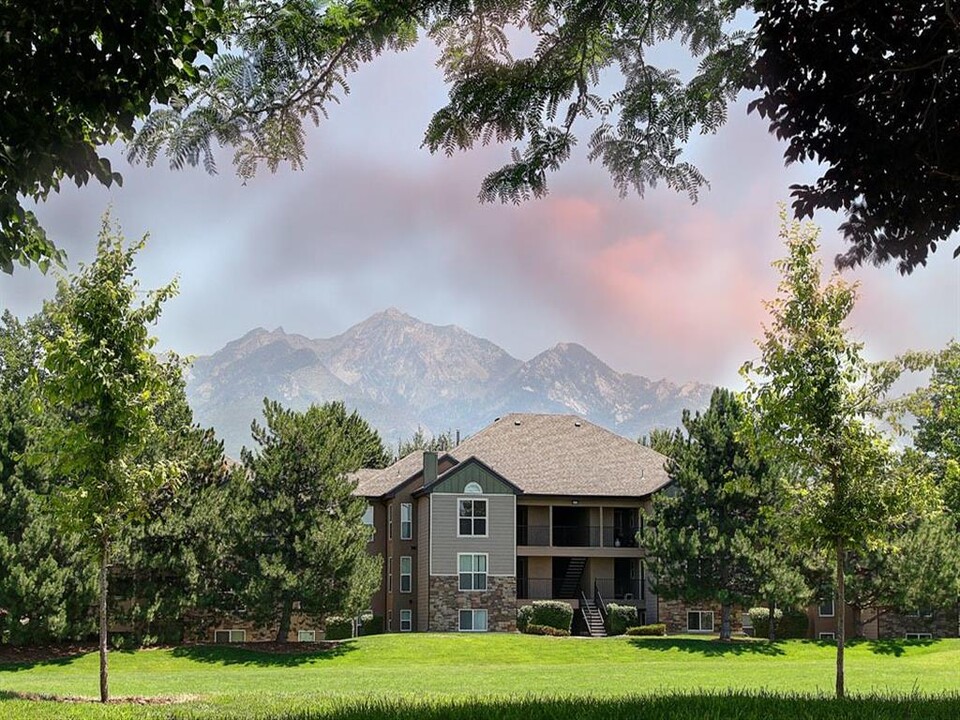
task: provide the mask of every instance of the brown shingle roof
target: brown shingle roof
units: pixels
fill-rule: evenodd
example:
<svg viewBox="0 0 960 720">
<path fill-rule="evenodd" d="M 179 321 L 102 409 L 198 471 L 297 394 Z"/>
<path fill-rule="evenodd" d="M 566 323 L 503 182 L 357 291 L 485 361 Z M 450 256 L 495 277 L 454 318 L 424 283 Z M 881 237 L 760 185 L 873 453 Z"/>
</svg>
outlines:
<svg viewBox="0 0 960 720">
<path fill-rule="evenodd" d="M 670 481 L 664 469 L 665 455 L 602 428 L 574 415 L 526 414 L 516 413 L 499 419 L 449 452 L 460 463 L 474 456 L 520 489 L 523 494 L 638 497 L 647 495 L 665 486 Z M 355 476 L 358 481 L 357 496 L 378 497 L 387 494 L 422 469 L 423 453 L 416 450 L 384 470 L 361 470 Z"/>
<path fill-rule="evenodd" d="M 670 480 L 663 466 L 667 458 L 659 453 L 573 415 L 519 414 L 505 416 L 451 450 L 450 454 L 462 461 L 473 455 L 523 490 L 523 494 L 601 496 L 645 496 L 665 486 Z"/>
</svg>

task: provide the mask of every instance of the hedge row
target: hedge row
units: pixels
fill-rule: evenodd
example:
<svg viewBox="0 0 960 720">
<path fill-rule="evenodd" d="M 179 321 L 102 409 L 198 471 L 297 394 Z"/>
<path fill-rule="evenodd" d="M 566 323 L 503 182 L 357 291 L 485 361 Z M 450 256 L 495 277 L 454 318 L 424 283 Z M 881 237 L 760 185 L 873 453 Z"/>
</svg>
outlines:
<svg viewBox="0 0 960 720">
<path fill-rule="evenodd" d="M 807 638 L 809 621 L 805 613 L 795 610 L 782 611 L 778 608 L 774 613 L 776 638 L 780 639 Z M 753 636 L 758 637 L 769 637 L 769 609 L 764 607 L 756 607 L 748 611 L 753 628 Z"/>
<path fill-rule="evenodd" d="M 546 600 L 542 601 L 535 601 L 530 605 L 521 606 L 517 613 L 517 627 L 520 632 L 529 632 L 530 626 L 536 625 L 549 627 L 564 631 L 569 634 L 572 626 L 573 614 L 572 607 L 567 603 L 561 601 Z"/>
<path fill-rule="evenodd" d="M 625 633 L 628 628 L 635 625 L 638 619 L 638 615 L 636 607 L 629 605 L 620 605 L 610 603 L 607 607 L 607 615 L 606 630 L 609 635 L 621 635 Z"/>
<path fill-rule="evenodd" d="M 570 631 L 543 625 L 529 623 L 526 627 L 525 633 L 534 635 L 538 635 L 558 637 L 567 637 L 571 635 Z"/>
<path fill-rule="evenodd" d="M 666 625 L 662 623 L 658 623 L 656 624 L 652 624 L 629 627 L 626 630 L 625 634 L 629 636 L 666 636 Z"/>
</svg>

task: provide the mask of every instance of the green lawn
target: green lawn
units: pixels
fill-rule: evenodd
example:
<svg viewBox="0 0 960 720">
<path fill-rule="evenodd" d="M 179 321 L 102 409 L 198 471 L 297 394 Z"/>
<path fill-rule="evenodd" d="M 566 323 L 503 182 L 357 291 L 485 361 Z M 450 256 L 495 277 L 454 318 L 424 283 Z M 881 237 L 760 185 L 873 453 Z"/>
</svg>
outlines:
<svg viewBox="0 0 960 720">
<path fill-rule="evenodd" d="M 739 641 L 728 645 L 700 637 L 581 639 L 499 634 L 479 635 L 419 634 L 375 636 L 342 643 L 336 650 L 299 655 L 271 655 L 222 646 L 119 652 L 111 654 L 111 691 L 116 696 L 192 696 L 194 700 L 174 706 L 100 708 L 94 705 L 30 702 L 10 699 L 10 692 L 87 696 L 97 696 L 97 655 L 28 665 L 0 665 L 0 717 L 61 718 L 169 716 L 268 713 L 298 709 L 320 709 L 364 699 L 379 702 L 452 702 L 466 698 L 518 696 L 611 698 L 719 691 L 824 694 L 832 693 L 835 649 L 830 643 L 788 641 L 771 645 L 762 641 Z M 847 684 L 851 693 L 933 695 L 960 692 L 960 640 L 859 642 L 850 646 L 847 655 Z"/>
</svg>

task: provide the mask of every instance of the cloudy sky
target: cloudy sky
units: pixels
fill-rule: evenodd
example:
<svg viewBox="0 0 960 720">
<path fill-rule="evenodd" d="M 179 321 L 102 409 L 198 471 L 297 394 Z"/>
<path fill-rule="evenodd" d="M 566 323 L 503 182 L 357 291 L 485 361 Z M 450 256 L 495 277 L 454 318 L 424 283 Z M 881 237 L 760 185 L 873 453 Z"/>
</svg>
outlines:
<svg viewBox="0 0 960 720">
<path fill-rule="evenodd" d="M 760 300 L 774 296 L 777 279 L 769 264 L 783 252 L 777 237 L 777 203 L 789 199 L 789 184 L 815 177 L 815 167 L 782 167 L 782 147 L 768 135 L 764 121 L 746 114 L 746 97 L 731 109 L 729 123 L 718 135 L 695 139 L 687 153 L 712 182 L 696 205 L 665 188 L 620 200 L 602 166 L 588 164 L 583 150 L 551 179 L 550 197 L 519 206 L 480 205 L 476 198 L 481 178 L 508 158 L 508 147 L 491 147 L 452 157 L 432 156 L 419 148 L 424 127 L 445 96 L 432 45 L 421 45 L 409 53 L 381 58 L 351 79 L 352 92 L 320 127 L 311 129 L 306 170 L 262 173 L 244 186 L 223 156 L 220 175 L 130 166 L 114 153 L 125 180 L 123 189 L 68 188 L 38 209 L 43 224 L 75 263 L 91 259 L 100 217 L 109 204 L 128 238 L 150 232 L 151 240 L 138 265 L 144 287 L 154 287 L 178 275 L 182 292 L 169 303 L 157 331 L 162 346 L 187 354 L 207 354 L 258 325 L 318 337 L 333 335 L 391 305 L 433 324 L 455 324 L 495 342 L 523 360 L 561 341 L 580 342 L 616 369 L 653 377 L 739 385 L 735 369 L 750 356 L 764 316 Z M 873 357 L 889 356 L 907 348 L 937 348 L 960 334 L 960 263 L 950 258 L 956 239 L 911 276 L 901 278 L 893 267 L 863 268 L 848 275 L 862 283 L 862 297 L 853 319 L 854 330 Z M 34 312 L 53 291 L 53 280 L 19 268 L 12 277 L 0 274 L 0 303 L 22 317 Z M 844 247 L 836 231 L 838 216 L 818 215 L 826 264 Z"/>
</svg>

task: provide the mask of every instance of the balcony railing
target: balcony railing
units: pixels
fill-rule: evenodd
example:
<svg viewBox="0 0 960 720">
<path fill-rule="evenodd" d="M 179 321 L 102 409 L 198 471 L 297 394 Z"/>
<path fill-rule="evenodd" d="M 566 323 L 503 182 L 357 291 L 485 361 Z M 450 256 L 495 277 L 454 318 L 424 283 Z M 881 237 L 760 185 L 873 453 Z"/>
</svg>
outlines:
<svg viewBox="0 0 960 720">
<path fill-rule="evenodd" d="M 564 525 L 553 525 L 553 546 L 558 547 L 599 547 L 601 542 L 602 528 L 598 526 L 574 525 L 570 526 Z"/>
<path fill-rule="evenodd" d="M 580 590 L 579 585 L 571 589 L 563 587 L 564 578 L 518 578 L 517 585 L 517 598 L 537 600 L 544 599 L 574 599 L 579 597 Z"/>
<path fill-rule="evenodd" d="M 547 525 L 527 525 L 517 524 L 517 546 L 549 546 L 550 542 L 550 527 Z"/>
<path fill-rule="evenodd" d="M 632 548 L 638 547 L 637 538 L 638 527 L 620 528 L 579 525 L 554 525 L 553 534 L 553 547 L 600 547 L 602 539 L 602 547 L 613 548 L 617 547 Z M 517 524 L 517 546 L 550 547 L 550 526 Z"/>
<path fill-rule="evenodd" d="M 597 578 L 594 585 L 607 603 L 613 600 L 639 600 L 644 598 L 642 582 L 638 579 L 602 578 Z"/>
<path fill-rule="evenodd" d="M 603 527 L 603 543 L 604 547 L 624 547 L 633 548 L 638 547 L 637 534 L 640 528 L 638 527 L 628 527 L 624 528 L 618 527 Z"/>
</svg>

